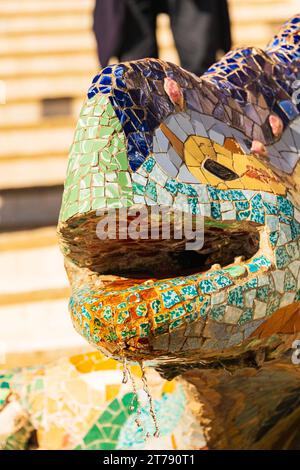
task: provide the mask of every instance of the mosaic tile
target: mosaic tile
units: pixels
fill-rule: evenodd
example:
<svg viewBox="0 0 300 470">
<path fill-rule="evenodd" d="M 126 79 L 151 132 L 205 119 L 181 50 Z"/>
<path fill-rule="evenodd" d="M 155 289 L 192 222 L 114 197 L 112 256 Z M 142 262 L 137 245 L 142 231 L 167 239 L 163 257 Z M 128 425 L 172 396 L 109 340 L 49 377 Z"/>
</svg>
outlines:
<svg viewBox="0 0 300 470">
<path fill-rule="evenodd" d="M 236 307 L 231 306 L 227 306 L 225 310 L 224 320 L 226 323 L 235 324 L 238 322 L 243 312 L 242 310 Z"/>
<path fill-rule="evenodd" d="M 155 431 L 149 410 L 149 404 L 142 389 L 139 366 L 131 365 L 131 373 L 135 378 L 139 393 L 138 398 L 130 389 L 130 384 L 121 384 L 119 378 L 122 369 L 122 365 L 98 352 L 92 352 L 58 360 L 45 366 L 25 368 L 10 371 L 0 376 L 0 414 L 4 410 L 6 393 L 13 393 L 16 397 L 16 404 L 29 416 L 29 421 L 23 420 L 19 431 L 13 435 L 1 436 L 1 449 L 11 450 L 32 448 L 31 435 L 35 432 L 37 449 L 56 450 L 105 450 L 138 448 L 143 449 L 146 445 L 146 434 L 153 435 Z M 178 436 L 186 428 L 196 424 L 192 416 L 188 423 L 184 417 L 188 413 L 186 396 L 181 386 L 172 381 L 158 380 L 157 373 L 147 371 L 150 392 L 154 394 L 154 407 L 160 428 L 160 437 L 155 439 L 157 447 L 173 449 L 177 446 L 173 434 Z M 190 449 L 192 440 L 188 439 L 185 444 L 182 440 L 180 444 Z M 135 425 L 138 416 L 142 424 L 142 428 Z M 137 412 L 138 400 L 140 404 L 140 413 Z M 104 373 L 106 380 L 102 381 Z"/>
</svg>

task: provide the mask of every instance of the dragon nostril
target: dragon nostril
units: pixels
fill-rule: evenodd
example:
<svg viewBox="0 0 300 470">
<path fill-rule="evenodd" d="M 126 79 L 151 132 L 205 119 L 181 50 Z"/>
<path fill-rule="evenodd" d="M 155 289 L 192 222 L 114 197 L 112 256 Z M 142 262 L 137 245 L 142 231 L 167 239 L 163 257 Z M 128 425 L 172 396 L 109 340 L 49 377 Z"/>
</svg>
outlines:
<svg viewBox="0 0 300 470">
<path fill-rule="evenodd" d="M 223 165 L 211 159 L 207 159 L 204 163 L 203 166 L 205 169 L 214 175 L 223 180 L 228 181 L 234 180 L 239 178 L 239 175 L 235 173 L 235 172 Z"/>
<path fill-rule="evenodd" d="M 283 122 L 281 118 L 280 117 L 273 114 L 272 113 L 269 117 L 269 123 L 272 130 L 273 134 L 275 137 L 279 137 L 282 135 L 283 131 Z"/>
<path fill-rule="evenodd" d="M 263 143 L 256 140 L 253 140 L 251 150 L 254 154 L 264 157 L 267 157 L 268 155 L 267 149 Z"/>
<path fill-rule="evenodd" d="M 171 101 L 182 109 L 183 109 L 184 105 L 184 100 L 183 93 L 180 86 L 179 85 L 176 81 L 168 77 L 164 79 L 164 88 Z"/>
</svg>

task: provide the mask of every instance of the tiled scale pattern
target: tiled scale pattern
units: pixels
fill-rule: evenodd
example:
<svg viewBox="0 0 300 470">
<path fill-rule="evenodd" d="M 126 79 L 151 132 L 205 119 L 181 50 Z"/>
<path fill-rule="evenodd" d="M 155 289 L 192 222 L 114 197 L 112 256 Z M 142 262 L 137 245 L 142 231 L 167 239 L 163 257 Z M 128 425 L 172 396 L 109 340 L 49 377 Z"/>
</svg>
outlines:
<svg viewBox="0 0 300 470">
<path fill-rule="evenodd" d="M 160 437 L 145 439 L 146 434 L 154 435 L 153 423 L 149 418 L 149 403 L 145 397 L 140 379 L 141 375 L 139 367 L 133 364 L 130 369 L 139 390 L 140 420 L 142 427 L 137 427 L 135 421 L 137 417 L 137 401 L 130 383 L 122 384 L 122 365 L 113 360 L 106 358 L 98 352 L 92 352 L 58 360 L 45 366 L 19 369 L 0 374 L 0 421 L 2 425 L 0 430 L 1 442 L 0 449 L 6 450 L 34 448 L 50 450 L 98 450 L 152 448 L 153 443 L 157 449 L 185 449 L 198 448 L 205 445 L 201 431 L 197 430 L 197 422 L 187 407 L 187 398 L 182 386 L 174 381 L 162 381 L 154 371 L 147 371 L 148 380 L 160 429 Z M 13 434 L 6 435 L 1 418 L 9 401 L 15 401 L 28 419 L 19 420 L 19 425 Z M 31 439 L 34 431 L 37 438 Z"/>
<path fill-rule="evenodd" d="M 299 160 L 300 138 L 300 106 L 293 98 L 295 81 L 300 79 L 300 18 L 299 14 L 285 25 L 280 33 L 264 51 L 252 48 L 241 49 L 230 52 L 200 79 L 174 65 L 155 60 L 147 60 L 121 64 L 105 68 L 94 79 L 80 117 L 71 151 L 59 226 L 84 224 L 94 210 L 145 205 L 160 205 L 204 216 L 208 226 L 232 229 L 242 223 L 255 225 L 259 231 L 263 248 L 253 258 L 200 274 L 157 281 L 119 283 L 94 289 L 92 284 L 76 286 L 70 302 L 70 308 L 75 327 L 93 344 L 117 356 L 124 347 L 133 352 L 139 349 L 145 357 L 166 352 L 175 353 L 194 350 L 218 350 L 241 344 L 265 319 L 276 311 L 300 300 L 299 268 L 300 264 L 299 246 L 300 218 L 298 193 L 300 182 Z M 173 102 L 165 88 L 166 78 L 175 81 L 182 93 L 184 103 Z M 282 125 L 281 132 L 275 136 L 269 118 L 274 115 Z M 253 142 L 260 142 L 264 152 L 253 152 Z M 204 327 L 212 329 L 207 338 L 203 338 Z"/>
</svg>

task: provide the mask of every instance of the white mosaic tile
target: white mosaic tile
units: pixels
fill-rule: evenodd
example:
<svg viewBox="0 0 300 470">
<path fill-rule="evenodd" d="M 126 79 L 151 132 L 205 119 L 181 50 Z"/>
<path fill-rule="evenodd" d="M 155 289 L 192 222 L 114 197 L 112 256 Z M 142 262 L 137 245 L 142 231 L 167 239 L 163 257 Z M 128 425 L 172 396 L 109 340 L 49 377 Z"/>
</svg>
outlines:
<svg viewBox="0 0 300 470">
<path fill-rule="evenodd" d="M 266 313 L 267 304 L 256 299 L 254 301 L 254 313 L 253 318 L 255 319 L 259 319 L 265 317 Z"/>
</svg>

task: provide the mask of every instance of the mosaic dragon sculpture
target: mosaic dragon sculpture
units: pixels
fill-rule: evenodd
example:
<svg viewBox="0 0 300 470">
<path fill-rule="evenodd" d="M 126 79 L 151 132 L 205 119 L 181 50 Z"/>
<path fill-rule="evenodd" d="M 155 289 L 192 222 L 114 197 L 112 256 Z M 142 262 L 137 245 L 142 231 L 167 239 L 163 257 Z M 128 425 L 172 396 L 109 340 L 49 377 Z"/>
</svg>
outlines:
<svg viewBox="0 0 300 470">
<path fill-rule="evenodd" d="M 288 22 L 265 49 L 243 48 L 230 52 L 200 78 L 170 63 L 149 59 L 106 67 L 95 77 L 80 115 L 70 155 L 58 229 L 60 242 L 72 288 L 70 310 L 75 329 L 103 353 L 121 361 L 143 362 L 156 368 L 168 379 L 178 375 L 198 406 L 197 419 L 204 431 L 208 448 L 300 448 L 300 369 L 295 363 L 294 340 L 300 337 L 300 162 L 300 14 Z M 164 207 L 170 215 L 174 210 L 204 219 L 204 246 L 199 250 L 185 251 L 185 237 L 178 240 L 172 231 L 170 239 L 131 239 L 121 236 L 99 240 L 99 226 L 113 209 L 118 213 L 117 227 L 123 225 L 122 208 L 149 212 L 153 206 Z M 163 231 L 163 222 L 158 218 L 159 231 Z"/>
</svg>

